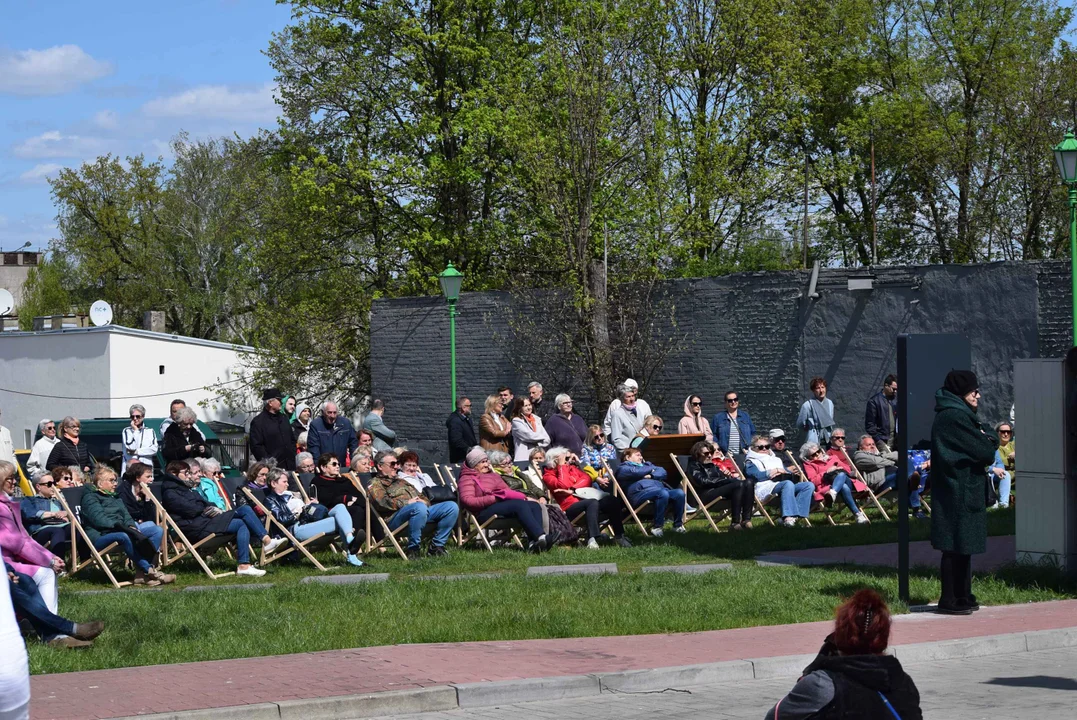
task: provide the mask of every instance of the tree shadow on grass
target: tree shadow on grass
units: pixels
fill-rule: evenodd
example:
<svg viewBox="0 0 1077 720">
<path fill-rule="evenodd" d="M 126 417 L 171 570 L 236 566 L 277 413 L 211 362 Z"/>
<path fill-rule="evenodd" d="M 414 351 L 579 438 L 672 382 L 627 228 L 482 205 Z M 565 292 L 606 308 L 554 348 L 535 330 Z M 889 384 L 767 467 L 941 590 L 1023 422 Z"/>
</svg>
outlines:
<svg viewBox="0 0 1077 720">
<path fill-rule="evenodd" d="M 1077 680 L 1070 678 L 1039 675 L 1034 676 L 999 678 L 995 678 L 984 683 L 1011 687 L 1024 687 L 1072 691 L 1077 690 Z"/>
</svg>

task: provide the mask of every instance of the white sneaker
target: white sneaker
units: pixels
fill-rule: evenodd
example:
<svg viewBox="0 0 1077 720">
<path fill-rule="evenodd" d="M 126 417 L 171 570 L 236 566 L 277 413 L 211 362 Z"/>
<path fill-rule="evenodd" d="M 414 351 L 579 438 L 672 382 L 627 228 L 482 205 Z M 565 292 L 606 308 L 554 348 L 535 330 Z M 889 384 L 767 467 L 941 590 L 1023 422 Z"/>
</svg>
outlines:
<svg viewBox="0 0 1077 720">
<path fill-rule="evenodd" d="M 685 511 L 689 514 L 697 512 L 698 509 L 690 505 L 686 504 Z"/>
<path fill-rule="evenodd" d="M 682 525 L 678 525 L 680 526 L 674 526 L 673 531 L 679 534 L 684 534 L 687 532 L 686 528 Z"/>
<path fill-rule="evenodd" d="M 794 527 L 796 524 L 796 517 L 785 517 L 782 522 L 783 526 L 788 527 Z"/>
<path fill-rule="evenodd" d="M 245 569 L 236 569 L 236 576 L 244 576 L 261 577 L 266 575 L 266 571 L 252 566 Z"/>
<path fill-rule="evenodd" d="M 869 524 L 870 522 L 868 518 L 864 512 L 860 512 L 857 516 L 856 520 L 857 524 Z"/>
<path fill-rule="evenodd" d="M 831 503 L 832 503 L 836 500 L 837 494 L 836 490 L 831 489 L 825 494 L 830 497 Z"/>
<path fill-rule="evenodd" d="M 600 546 L 595 538 L 590 538 L 587 543 L 587 549 L 599 549 Z"/>
<path fill-rule="evenodd" d="M 264 545 L 264 550 L 266 554 L 272 554 L 276 549 L 280 547 L 287 542 L 287 538 L 279 538 L 271 539 L 269 543 Z"/>
<path fill-rule="evenodd" d="M 663 532 L 662 528 L 654 527 L 651 531 L 651 535 L 655 537 L 662 537 L 664 533 Z"/>
</svg>

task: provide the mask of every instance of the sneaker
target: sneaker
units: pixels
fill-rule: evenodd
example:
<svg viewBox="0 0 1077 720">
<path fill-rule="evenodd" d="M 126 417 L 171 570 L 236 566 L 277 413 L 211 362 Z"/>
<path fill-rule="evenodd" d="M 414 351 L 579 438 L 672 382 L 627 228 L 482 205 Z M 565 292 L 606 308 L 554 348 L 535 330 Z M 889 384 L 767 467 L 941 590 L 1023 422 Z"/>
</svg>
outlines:
<svg viewBox="0 0 1077 720">
<path fill-rule="evenodd" d="M 427 554 L 428 557 L 433 557 L 448 556 L 446 549 L 442 546 L 432 544 L 428 547 Z"/>
<path fill-rule="evenodd" d="M 147 575 L 152 581 L 156 581 L 160 584 L 172 584 L 176 579 L 176 575 L 163 573 L 159 568 L 152 568 L 148 571 Z"/>
<path fill-rule="evenodd" d="M 683 525 L 676 525 L 678 526 L 674 526 L 673 531 L 676 533 L 680 534 L 684 534 L 688 531 L 686 529 Z"/>
<path fill-rule="evenodd" d="M 663 529 L 660 527 L 655 527 L 651 529 L 651 535 L 654 537 L 663 537 L 664 533 Z"/>
<path fill-rule="evenodd" d="M 623 548 L 628 548 L 632 547 L 632 543 L 624 536 L 614 537 L 614 542 L 618 545 Z"/>
<path fill-rule="evenodd" d="M 364 567 L 364 562 L 357 557 L 354 553 L 348 553 L 346 557 L 346 562 L 351 565 L 357 567 Z"/>
<path fill-rule="evenodd" d="M 546 536 L 545 541 L 546 550 L 551 550 L 561 543 L 564 539 L 560 533 L 557 530 L 551 529 Z"/>
<path fill-rule="evenodd" d="M 364 542 L 366 541 L 367 535 L 364 530 L 359 529 L 354 531 L 353 538 L 348 545 L 348 550 L 350 554 L 355 554 L 360 551 Z"/>
<path fill-rule="evenodd" d="M 787 517 L 782 519 L 781 524 L 785 527 L 794 527 L 796 524 L 796 517 Z"/>
<path fill-rule="evenodd" d="M 162 582 L 151 577 L 149 579 L 146 574 L 140 571 L 135 574 L 133 581 L 133 585 L 138 586 L 156 587 L 162 584 Z"/>
<path fill-rule="evenodd" d="M 63 636 L 54 638 L 48 642 L 48 646 L 56 648 L 77 649 L 89 648 L 93 646 L 93 641 L 88 641 L 80 640 L 76 638 L 68 636 Z"/>
<path fill-rule="evenodd" d="M 837 491 L 830 489 L 825 495 L 825 503 L 827 507 L 831 507 L 836 499 L 837 495 Z"/>
<path fill-rule="evenodd" d="M 104 625 L 103 621 L 91 621 L 83 623 L 75 623 L 71 636 L 76 639 L 83 641 L 91 641 L 102 633 L 104 629 Z"/>
<path fill-rule="evenodd" d="M 742 523 L 742 528 L 748 530 L 752 529 L 754 527 L 753 526 L 750 520 L 746 522 Z"/>
<path fill-rule="evenodd" d="M 277 549 L 287 542 L 287 538 L 277 538 L 271 539 L 269 543 L 263 545 L 264 552 L 267 554 L 272 554 Z"/>
<path fill-rule="evenodd" d="M 912 514 L 912 518 L 917 519 L 927 519 L 929 516 L 922 510 L 915 510 Z"/>
<path fill-rule="evenodd" d="M 689 504 L 686 504 L 685 511 L 689 514 L 697 512 L 698 509 L 694 507 Z"/>
<path fill-rule="evenodd" d="M 967 606 L 958 604 L 950 605 L 945 605 L 940 602 L 936 607 L 936 613 L 948 615 L 971 615 L 973 612 L 972 608 Z"/>
<path fill-rule="evenodd" d="M 587 542 L 587 549 L 599 549 L 600 546 L 595 538 L 590 538 Z"/>
<path fill-rule="evenodd" d="M 422 556 L 421 548 L 417 546 L 415 547 L 408 547 L 405 554 L 408 560 L 415 560 L 421 558 Z"/>
<path fill-rule="evenodd" d="M 860 512 L 856 517 L 856 524 L 871 524 L 869 519 L 864 512 Z"/>
<path fill-rule="evenodd" d="M 732 523 L 730 526 L 730 531 L 741 531 L 743 528 L 742 524 L 736 523 Z"/>
<path fill-rule="evenodd" d="M 266 571 L 262 569 L 255 567 L 253 565 L 243 569 L 236 569 L 236 576 L 242 576 L 261 577 L 266 575 Z"/>
<path fill-rule="evenodd" d="M 530 553 L 537 554 L 544 552 L 546 549 L 546 536 L 544 535 L 538 539 L 529 543 L 526 550 Z"/>
</svg>

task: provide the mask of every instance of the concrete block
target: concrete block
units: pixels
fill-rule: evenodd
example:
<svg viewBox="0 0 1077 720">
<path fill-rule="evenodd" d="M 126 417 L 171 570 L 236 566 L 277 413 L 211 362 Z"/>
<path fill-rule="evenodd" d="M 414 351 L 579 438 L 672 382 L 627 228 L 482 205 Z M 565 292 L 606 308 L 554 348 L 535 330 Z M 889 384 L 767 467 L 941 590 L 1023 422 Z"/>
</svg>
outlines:
<svg viewBox="0 0 1077 720">
<path fill-rule="evenodd" d="M 580 574 L 584 575 L 603 574 L 618 574 L 618 569 L 616 563 L 602 563 L 598 564 L 586 564 L 543 566 L 534 566 L 527 569 L 527 576 L 558 575 L 571 575 Z"/>
<path fill-rule="evenodd" d="M 370 574 L 328 575 L 314 576 L 303 577 L 300 582 L 304 584 L 314 583 L 318 583 L 340 585 L 364 583 L 378 583 L 388 581 L 390 576 L 388 573 L 372 573 Z"/>
<path fill-rule="evenodd" d="M 418 576 L 417 579 L 424 580 L 450 581 L 463 580 L 486 579 L 494 579 L 506 575 L 506 573 L 500 572 L 488 572 L 484 573 L 463 574 L 443 575 L 428 575 Z"/>
<path fill-rule="evenodd" d="M 251 583 L 249 584 L 226 584 L 204 585 L 195 585 L 182 588 L 183 592 L 194 592 L 224 590 L 262 590 L 274 587 L 272 583 Z"/>
<path fill-rule="evenodd" d="M 893 646 L 891 651 L 905 664 L 1018 653 L 1026 652 L 1026 633 L 1011 633 L 1007 634 Z"/>
<path fill-rule="evenodd" d="M 460 709 L 498 705 L 507 705 L 525 702 L 548 701 L 597 695 L 601 692 L 598 678 L 590 675 L 568 676 L 460 684 L 456 685 L 457 701 Z"/>
<path fill-rule="evenodd" d="M 277 703 L 260 703 L 255 704 L 227 707 L 180 711 L 146 715 L 130 716 L 116 720 L 162 720 L 279 720 L 280 716 Z"/>
<path fill-rule="evenodd" d="M 752 680 L 754 676 L 752 663 L 748 661 L 738 660 L 725 662 L 627 671 L 596 675 L 600 682 L 602 691 L 639 692 L 698 685 L 709 685 L 719 683 Z"/>
<path fill-rule="evenodd" d="M 668 573 L 691 574 L 704 574 L 712 571 L 725 570 L 730 570 L 734 567 L 729 563 L 719 563 L 715 564 L 698 564 L 663 566 L 645 566 L 641 568 L 643 573 Z"/>
<path fill-rule="evenodd" d="M 763 567 L 778 566 L 808 566 L 831 565 L 843 564 L 841 562 L 833 560 L 826 560 L 818 558 L 810 558 L 790 556 L 772 555 L 764 555 L 756 558 L 757 566 Z"/>
<path fill-rule="evenodd" d="M 1057 649 L 1077 646 L 1077 627 L 1025 632 L 1027 651 L 1032 652 L 1042 650 Z"/>
<path fill-rule="evenodd" d="M 802 672 L 815 658 L 816 654 L 805 654 L 764 658 L 755 658 L 751 659 L 755 679 L 782 678 L 797 678 Z"/>
<path fill-rule="evenodd" d="M 284 701 L 279 702 L 279 720 L 340 720 L 344 718 L 364 718 L 452 710 L 457 708 L 456 689 L 449 686 L 436 686 L 432 687 L 344 696 Z"/>
</svg>

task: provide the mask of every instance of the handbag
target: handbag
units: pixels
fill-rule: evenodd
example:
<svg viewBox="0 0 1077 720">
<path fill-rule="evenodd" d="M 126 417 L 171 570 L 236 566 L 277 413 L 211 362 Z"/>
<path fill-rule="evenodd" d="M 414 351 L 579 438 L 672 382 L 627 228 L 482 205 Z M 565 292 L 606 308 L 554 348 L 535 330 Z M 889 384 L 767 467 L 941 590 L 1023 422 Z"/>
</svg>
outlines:
<svg viewBox="0 0 1077 720">
<path fill-rule="evenodd" d="M 994 485 L 994 481 L 991 473 L 988 472 L 985 482 L 985 502 L 987 507 L 990 507 L 996 504 L 999 500 L 998 493 Z"/>
<path fill-rule="evenodd" d="M 301 525 L 319 521 L 328 517 L 329 511 L 326 506 L 316 503 L 305 505 L 299 514 L 298 523 Z"/>
<path fill-rule="evenodd" d="M 600 501 L 609 496 L 609 493 L 592 486 L 579 488 L 574 491 L 576 497 L 586 500 L 590 500 L 591 499 Z"/>
<path fill-rule="evenodd" d="M 422 493 L 431 505 L 447 502 L 457 502 L 457 492 L 448 487 L 437 484 L 433 486 L 427 486 L 423 488 Z"/>
</svg>

